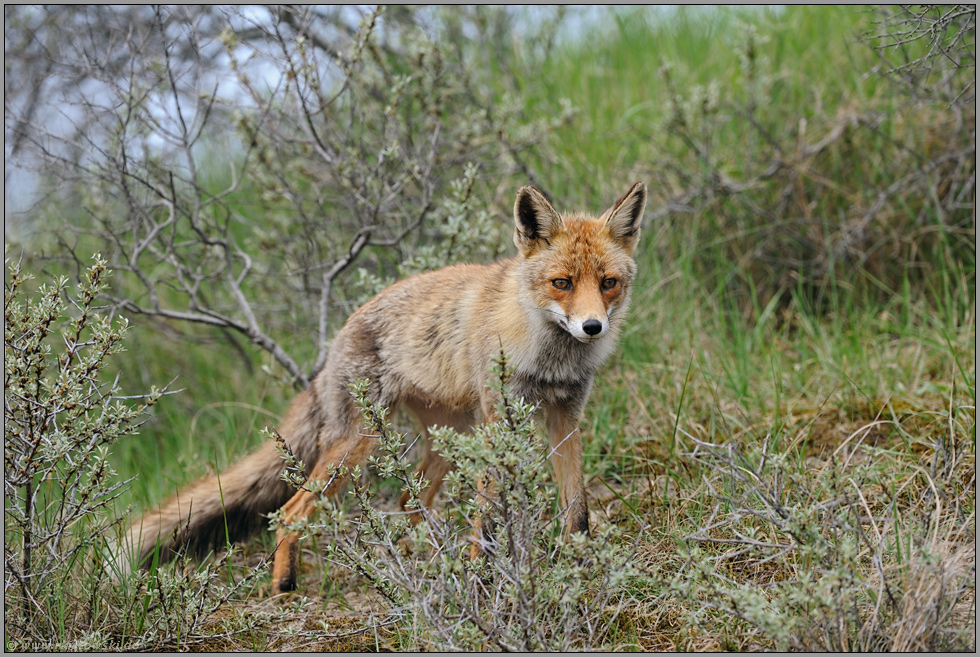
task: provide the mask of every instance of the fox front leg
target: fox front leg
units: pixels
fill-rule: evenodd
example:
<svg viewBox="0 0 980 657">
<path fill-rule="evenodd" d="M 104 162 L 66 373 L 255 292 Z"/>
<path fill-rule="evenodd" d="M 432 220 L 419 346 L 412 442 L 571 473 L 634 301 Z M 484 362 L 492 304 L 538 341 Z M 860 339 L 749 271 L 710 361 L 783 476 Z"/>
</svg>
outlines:
<svg viewBox="0 0 980 657">
<path fill-rule="evenodd" d="M 565 523 L 566 535 L 575 532 L 589 534 L 589 518 L 584 485 L 582 443 L 579 427 L 580 414 L 558 406 L 546 406 L 544 410 L 551 451 L 551 458 L 560 490 L 560 500 Z"/>
</svg>

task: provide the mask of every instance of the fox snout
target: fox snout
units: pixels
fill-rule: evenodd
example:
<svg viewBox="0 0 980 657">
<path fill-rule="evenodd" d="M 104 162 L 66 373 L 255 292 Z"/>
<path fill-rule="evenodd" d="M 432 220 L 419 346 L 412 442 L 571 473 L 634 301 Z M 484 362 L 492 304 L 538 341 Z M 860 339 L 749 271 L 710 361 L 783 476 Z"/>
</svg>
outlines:
<svg viewBox="0 0 980 657">
<path fill-rule="evenodd" d="M 564 326 L 572 336 L 582 342 L 590 343 L 596 341 L 608 332 L 609 326 L 608 318 L 604 318 L 588 317 L 583 320 L 569 317 L 564 324 Z"/>
<path fill-rule="evenodd" d="M 576 313 L 567 311 L 558 303 L 552 302 L 548 308 L 546 316 L 579 341 L 585 343 L 594 343 L 609 332 L 610 324 L 609 318 L 607 313 L 593 311 L 588 313 Z"/>
</svg>

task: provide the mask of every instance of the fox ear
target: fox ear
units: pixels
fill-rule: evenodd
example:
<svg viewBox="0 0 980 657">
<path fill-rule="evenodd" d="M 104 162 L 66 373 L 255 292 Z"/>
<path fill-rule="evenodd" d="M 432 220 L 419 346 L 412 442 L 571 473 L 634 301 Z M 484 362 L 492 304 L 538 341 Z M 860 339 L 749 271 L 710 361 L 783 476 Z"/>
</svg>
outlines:
<svg viewBox="0 0 980 657">
<path fill-rule="evenodd" d="M 636 182 L 625 195 L 620 198 L 605 214 L 606 220 L 605 225 L 612 238 L 630 255 L 635 248 L 639 239 L 640 229 L 647 196 L 645 184 L 641 182 Z"/>
<path fill-rule="evenodd" d="M 550 239 L 562 229 L 562 218 L 540 191 L 530 186 L 524 186 L 518 191 L 514 207 L 515 227 L 514 242 L 523 256 L 528 256 L 536 250 L 550 243 Z"/>
</svg>

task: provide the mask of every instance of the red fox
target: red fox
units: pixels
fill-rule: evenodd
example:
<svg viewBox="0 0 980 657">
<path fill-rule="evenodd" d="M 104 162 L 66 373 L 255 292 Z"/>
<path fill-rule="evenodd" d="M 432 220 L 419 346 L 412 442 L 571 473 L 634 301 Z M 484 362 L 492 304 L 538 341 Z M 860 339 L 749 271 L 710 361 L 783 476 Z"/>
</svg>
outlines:
<svg viewBox="0 0 980 657">
<path fill-rule="evenodd" d="M 578 427 L 596 372 L 612 352 L 628 308 L 637 266 L 631 256 L 638 242 L 646 198 L 645 184 L 637 182 L 601 216 L 559 213 L 537 189 L 527 186 L 518 191 L 514 207 L 516 256 L 487 265 L 457 265 L 413 276 L 390 286 L 353 313 L 334 339 L 325 366 L 293 401 L 278 430 L 295 455 L 308 466 L 310 476 L 327 482 L 339 464 L 365 464 L 376 442 L 364 431 L 348 385 L 358 379 L 370 380 L 369 399 L 388 408 L 401 404 L 417 416 L 423 430 L 438 425 L 465 431 L 482 421 L 493 420 L 495 400 L 487 385 L 492 361 L 502 350 L 514 372 L 509 379 L 514 393 L 543 410 L 567 532 L 589 532 L 582 464 L 582 443 Z M 221 475 L 206 478 L 188 487 L 132 525 L 127 538 L 143 566 L 156 549 L 164 562 L 181 546 L 199 555 L 230 540 L 241 540 L 262 526 L 268 513 L 282 506 L 286 521 L 310 516 L 313 511 L 313 493 L 295 490 L 280 478 L 284 465 L 271 441 Z M 273 594 L 297 588 L 298 535 L 279 529 L 273 571 Z M 420 502 L 429 507 L 450 465 L 429 448 L 418 468 L 430 482 Z M 325 493 L 333 496 L 344 482 L 335 477 Z"/>
</svg>

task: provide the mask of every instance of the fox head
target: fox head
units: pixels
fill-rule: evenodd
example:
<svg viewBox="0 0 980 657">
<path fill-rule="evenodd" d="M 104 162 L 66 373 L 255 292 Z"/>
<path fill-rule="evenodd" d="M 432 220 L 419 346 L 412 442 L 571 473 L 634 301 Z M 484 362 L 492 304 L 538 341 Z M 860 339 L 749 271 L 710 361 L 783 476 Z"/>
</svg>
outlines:
<svg viewBox="0 0 980 657">
<path fill-rule="evenodd" d="M 523 186 L 517 194 L 514 210 L 516 228 L 514 238 L 522 259 L 522 293 L 524 306 L 538 310 L 548 320 L 554 322 L 580 342 L 593 343 L 609 334 L 616 318 L 627 310 L 636 268 L 632 254 L 638 242 L 646 198 L 646 186 L 638 181 L 599 218 L 580 213 L 561 215 L 536 188 Z"/>
</svg>

